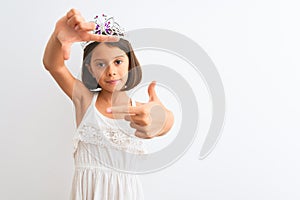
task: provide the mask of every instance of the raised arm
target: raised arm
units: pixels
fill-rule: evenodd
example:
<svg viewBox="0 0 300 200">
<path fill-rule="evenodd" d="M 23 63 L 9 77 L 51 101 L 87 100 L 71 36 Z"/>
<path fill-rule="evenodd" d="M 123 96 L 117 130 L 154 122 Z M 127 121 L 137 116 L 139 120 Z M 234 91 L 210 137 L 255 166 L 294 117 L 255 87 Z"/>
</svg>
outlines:
<svg viewBox="0 0 300 200">
<path fill-rule="evenodd" d="M 97 35 L 90 32 L 95 29 L 95 24 L 92 22 L 86 22 L 78 10 L 72 9 L 56 23 L 55 29 L 50 38 L 45 49 L 43 60 L 43 63 L 45 67 L 50 73 L 61 88 L 65 92 L 67 96 L 71 99 L 73 98 L 73 89 L 77 79 L 73 76 L 66 66 L 65 64 L 65 60 L 69 59 L 70 53 L 71 45 L 76 42 L 87 41 L 97 41 L 101 42 L 106 41 L 116 41 L 119 39 L 114 37 L 102 35 Z"/>
<path fill-rule="evenodd" d="M 62 46 L 55 33 L 53 33 L 50 38 L 48 42 L 47 46 L 45 50 L 43 61 L 45 67 L 50 73 L 55 80 L 61 88 L 67 95 L 70 99 L 72 99 L 73 87 L 75 84 L 75 78 L 70 72 L 65 65 L 64 60 Z"/>
</svg>

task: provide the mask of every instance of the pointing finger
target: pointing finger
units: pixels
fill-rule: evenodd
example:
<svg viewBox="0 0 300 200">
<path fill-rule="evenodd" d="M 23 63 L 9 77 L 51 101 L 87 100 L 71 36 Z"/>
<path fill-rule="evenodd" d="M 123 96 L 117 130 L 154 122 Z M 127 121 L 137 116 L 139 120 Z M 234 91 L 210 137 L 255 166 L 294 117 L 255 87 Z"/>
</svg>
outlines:
<svg viewBox="0 0 300 200">
<path fill-rule="evenodd" d="M 108 109 L 106 110 L 108 113 L 119 114 L 137 114 L 139 113 L 139 109 L 137 107 L 127 106 L 117 106 L 115 107 L 106 108 Z"/>
</svg>

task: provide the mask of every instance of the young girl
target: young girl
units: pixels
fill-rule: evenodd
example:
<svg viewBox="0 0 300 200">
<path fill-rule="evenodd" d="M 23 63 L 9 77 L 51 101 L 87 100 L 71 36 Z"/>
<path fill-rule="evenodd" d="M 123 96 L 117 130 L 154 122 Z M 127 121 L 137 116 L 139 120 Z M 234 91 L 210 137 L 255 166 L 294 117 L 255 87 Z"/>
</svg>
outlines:
<svg viewBox="0 0 300 200">
<path fill-rule="evenodd" d="M 125 169 L 129 169 L 135 161 L 126 156 L 126 153 L 141 154 L 145 153 L 142 143 L 143 139 L 150 138 L 163 135 L 169 131 L 173 123 L 173 114 L 162 105 L 154 90 L 155 81 L 148 86 L 149 102 L 145 103 L 136 102 L 127 96 L 126 91 L 136 86 L 141 80 L 141 68 L 129 42 L 125 39 L 121 39 L 95 31 L 99 25 L 92 22 L 86 22 L 77 10 L 72 9 L 58 21 L 45 49 L 43 61 L 45 67 L 50 73 L 64 92 L 73 102 L 75 107 L 77 128 L 74 139 L 74 158 L 75 168 L 71 196 L 71 200 L 140 200 L 144 199 L 141 185 L 137 175 L 121 172 Z M 82 42 L 85 41 L 81 80 L 75 78 L 65 65 L 65 60 L 69 59 L 71 45 L 76 42 Z M 119 35 L 116 29 L 111 29 L 110 33 Z"/>
</svg>

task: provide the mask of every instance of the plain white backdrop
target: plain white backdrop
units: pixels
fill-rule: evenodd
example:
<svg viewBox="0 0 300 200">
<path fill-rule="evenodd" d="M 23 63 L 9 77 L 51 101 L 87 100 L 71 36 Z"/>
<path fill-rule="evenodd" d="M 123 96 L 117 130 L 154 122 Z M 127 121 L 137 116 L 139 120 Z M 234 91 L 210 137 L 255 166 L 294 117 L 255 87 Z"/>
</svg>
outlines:
<svg viewBox="0 0 300 200">
<path fill-rule="evenodd" d="M 23 199 L 30 200 L 69 199 L 73 172 L 72 147 L 72 138 L 75 127 L 72 103 L 62 92 L 42 65 L 42 59 L 44 48 L 57 20 L 71 8 L 78 8 L 86 18 L 90 19 L 97 13 L 105 13 L 115 15 L 127 30 L 150 27 L 168 29 L 184 34 L 202 46 L 216 65 L 224 84 L 227 101 L 226 121 L 221 139 L 212 153 L 204 160 L 197 160 L 204 134 L 199 136 L 186 154 L 172 166 L 156 173 L 141 176 L 147 200 L 163 200 L 167 199 L 178 200 L 221 200 L 251 200 L 255 199 L 292 200 L 300 199 L 300 162 L 299 155 L 300 149 L 299 140 L 300 96 L 299 91 L 300 79 L 299 56 L 300 50 L 299 5 L 298 1 L 284 0 L 228 0 L 142 1 L 133 0 L 121 1 L 63 1 L 59 0 L 43 1 L 32 0 L 24 1 L 1 1 L 0 11 L 1 29 L 1 85 L 0 168 L 0 199 L 11 200 Z M 75 76 L 81 60 L 80 47 L 75 45 L 72 52 L 72 59 L 68 62 Z M 203 101 L 202 117 L 209 116 L 209 110 L 204 108 L 208 101 Z M 197 97 L 203 99 L 208 98 L 204 92 Z"/>
</svg>

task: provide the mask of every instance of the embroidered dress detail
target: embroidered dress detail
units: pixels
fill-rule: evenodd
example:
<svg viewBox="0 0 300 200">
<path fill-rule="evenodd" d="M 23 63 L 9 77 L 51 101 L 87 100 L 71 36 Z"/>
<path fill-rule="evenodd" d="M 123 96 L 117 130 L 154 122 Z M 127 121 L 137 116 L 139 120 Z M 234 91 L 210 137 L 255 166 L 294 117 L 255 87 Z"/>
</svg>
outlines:
<svg viewBox="0 0 300 200">
<path fill-rule="evenodd" d="M 79 132 L 79 136 L 77 139 L 76 143 L 80 141 L 91 144 L 97 145 L 108 148 L 114 148 L 120 150 L 126 151 L 132 153 L 136 153 L 143 154 L 144 152 L 144 147 L 143 142 L 139 139 L 128 134 L 122 130 L 121 129 L 109 128 L 102 130 L 92 126 L 93 125 L 88 125 L 84 124 L 78 131 Z"/>
</svg>

